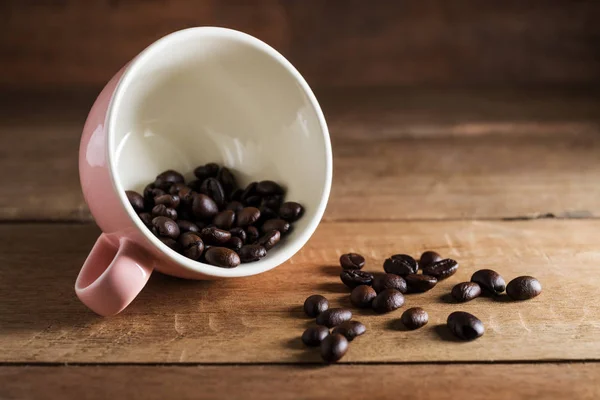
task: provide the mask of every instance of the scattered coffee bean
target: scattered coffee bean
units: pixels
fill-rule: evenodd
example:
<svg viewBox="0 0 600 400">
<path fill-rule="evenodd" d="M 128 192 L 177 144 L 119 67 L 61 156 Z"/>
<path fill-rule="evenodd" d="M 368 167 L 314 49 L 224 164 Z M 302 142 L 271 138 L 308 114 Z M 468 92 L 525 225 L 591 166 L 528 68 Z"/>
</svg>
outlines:
<svg viewBox="0 0 600 400">
<path fill-rule="evenodd" d="M 395 289 L 399 291 L 403 294 L 407 292 L 407 284 L 404 278 L 398 275 L 392 274 L 386 274 L 382 275 L 376 275 L 373 280 L 373 284 L 372 285 L 374 290 L 379 293 L 386 289 Z"/>
<path fill-rule="evenodd" d="M 241 260 L 246 263 L 249 262 L 257 261 L 266 256 L 267 251 L 264 247 L 258 244 L 249 244 L 243 246 L 239 251 L 239 255 Z"/>
<path fill-rule="evenodd" d="M 280 240 L 281 235 L 280 234 L 276 229 L 265 234 L 260 238 L 258 240 L 257 244 L 258 244 L 264 247 L 267 251 L 273 248 Z"/>
<path fill-rule="evenodd" d="M 262 198 L 261 203 L 261 207 L 266 207 L 275 210 L 279 210 L 282 203 L 283 197 L 284 196 L 279 195 L 276 195 L 272 196 L 267 196 Z"/>
<path fill-rule="evenodd" d="M 312 318 L 317 317 L 321 313 L 325 311 L 329 308 L 329 302 L 324 296 L 320 295 L 311 295 L 305 300 L 304 305 L 304 310 L 307 315 Z"/>
<path fill-rule="evenodd" d="M 294 222 L 301 218 L 304 212 L 304 208 L 299 203 L 295 202 L 284 202 L 279 208 L 279 214 L 281 218 L 289 222 Z"/>
<path fill-rule="evenodd" d="M 167 217 L 173 220 L 176 220 L 178 216 L 176 210 L 172 208 L 170 208 L 162 204 L 158 204 L 153 207 L 151 213 L 154 217 L 160 216 Z"/>
<path fill-rule="evenodd" d="M 136 213 L 140 213 L 144 211 L 145 210 L 144 199 L 140 194 L 134 191 L 129 190 L 125 192 L 128 200 L 131 205 Z"/>
<path fill-rule="evenodd" d="M 205 165 L 197 167 L 194 171 L 194 175 L 199 179 L 197 180 L 203 181 L 208 178 L 213 177 L 213 178 L 217 176 L 219 169 L 219 165 L 215 163 L 209 163 Z"/>
<path fill-rule="evenodd" d="M 224 210 L 216 215 L 213 219 L 213 223 L 217 228 L 227 230 L 231 229 L 235 221 L 236 215 L 234 211 L 228 210 Z"/>
<path fill-rule="evenodd" d="M 455 274 L 458 269 L 459 265 L 455 260 L 449 259 L 444 259 L 430 264 L 422 269 L 423 273 L 424 274 L 436 277 L 438 281 L 443 280 Z"/>
<path fill-rule="evenodd" d="M 152 227 L 152 220 L 154 217 L 149 213 L 141 213 L 140 212 L 139 217 L 146 226 L 150 228 Z"/>
<path fill-rule="evenodd" d="M 208 196 L 204 194 L 196 194 L 193 199 L 192 208 L 193 213 L 196 218 L 206 220 L 211 220 L 214 216 L 218 214 L 219 210 L 217 204 Z"/>
<path fill-rule="evenodd" d="M 179 252 L 181 251 L 181 247 L 176 240 L 173 239 L 169 237 L 158 237 L 158 239 L 164 243 L 166 245 L 173 250 L 177 252 Z"/>
<path fill-rule="evenodd" d="M 238 227 L 245 227 L 254 224 L 260 217 L 260 210 L 255 207 L 246 207 L 241 210 L 237 212 L 236 218 Z"/>
<path fill-rule="evenodd" d="M 257 228 L 253 226 L 250 226 L 246 228 L 246 234 L 247 238 L 246 243 L 247 243 L 251 244 L 256 242 L 257 241 L 259 237 L 259 233 Z"/>
<path fill-rule="evenodd" d="M 231 235 L 237 237 L 241 239 L 243 244 L 246 243 L 246 237 L 247 239 L 246 233 L 242 228 L 238 227 L 234 228 L 233 227 L 230 231 Z"/>
<path fill-rule="evenodd" d="M 178 183 L 184 183 L 184 177 L 179 173 L 175 171 L 171 170 L 167 170 L 158 175 L 155 180 L 154 185 L 157 188 L 167 191 L 173 184 Z"/>
<path fill-rule="evenodd" d="M 183 255 L 191 259 L 195 260 L 199 260 L 203 252 L 204 248 L 204 244 L 199 235 L 195 232 L 187 232 L 180 235 L 178 239 L 178 242 L 181 247 Z"/>
<path fill-rule="evenodd" d="M 447 320 L 447 326 L 454 335 L 463 340 L 473 340 L 483 335 L 485 330 L 482 322 L 475 316 L 466 312 L 458 311 L 450 314 Z"/>
<path fill-rule="evenodd" d="M 209 264 L 225 268 L 233 268 L 238 266 L 241 262 L 240 258 L 236 252 L 230 249 L 223 247 L 209 247 L 205 252 L 205 259 Z"/>
<path fill-rule="evenodd" d="M 474 273 L 471 278 L 471 282 L 478 283 L 481 287 L 483 289 L 494 294 L 499 294 L 505 291 L 505 287 L 506 287 L 504 279 L 496 272 L 492 270 L 488 269 L 482 269 Z"/>
<path fill-rule="evenodd" d="M 410 274 L 404 277 L 408 287 L 411 291 L 418 292 L 425 292 L 433 288 L 437 284 L 437 280 L 434 276 L 424 275 Z"/>
<path fill-rule="evenodd" d="M 215 178 L 206 178 L 202 183 L 200 187 L 200 192 L 210 197 L 216 204 L 220 209 L 223 208 L 226 202 L 225 192 L 219 181 Z"/>
<path fill-rule="evenodd" d="M 222 245 L 228 242 L 231 237 L 231 233 L 227 231 L 219 229 L 215 227 L 207 227 L 201 230 L 200 235 L 205 244 L 214 245 Z"/>
<path fill-rule="evenodd" d="M 280 234 L 284 235 L 290 231 L 291 227 L 290 223 L 282 219 L 271 219 L 264 222 L 261 229 L 263 233 L 266 233 L 273 230 L 276 230 L 280 232 Z"/>
<path fill-rule="evenodd" d="M 261 196 L 283 195 L 284 191 L 282 187 L 277 183 L 269 180 L 265 180 L 258 183 L 256 187 L 256 192 Z"/>
<path fill-rule="evenodd" d="M 352 317 L 352 313 L 350 310 L 341 308 L 330 308 L 318 314 L 316 318 L 316 323 L 319 325 L 324 325 L 328 327 L 328 328 L 332 328 L 346 321 L 350 321 Z"/>
<path fill-rule="evenodd" d="M 432 251 L 425 251 L 421 256 L 418 263 L 420 269 L 421 268 L 422 269 L 429 265 L 442 260 L 442 259 L 441 255 L 436 252 Z"/>
<path fill-rule="evenodd" d="M 152 223 L 153 228 L 152 229 L 155 234 L 159 236 L 168 237 L 173 239 L 177 239 L 180 233 L 179 228 L 175 221 L 167 217 L 161 216 L 153 218 Z"/>
<path fill-rule="evenodd" d="M 350 269 L 358 270 L 362 269 L 365 264 L 365 260 L 363 256 L 359 254 L 355 253 L 349 253 L 343 254 L 340 258 L 340 264 L 343 269 L 351 270 Z"/>
<path fill-rule="evenodd" d="M 305 330 L 302 335 L 302 341 L 305 345 L 313 347 L 315 346 L 319 346 L 324 339 L 329 335 L 329 329 L 324 326 L 313 326 Z"/>
<path fill-rule="evenodd" d="M 376 291 L 370 286 L 364 285 L 359 285 L 353 289 L 350 296 L 350 300 L 352 304 L 356 307 L 361 308 L 370 308 L 373 300 L 377 295 Z"/>
<path fill-rule="evenodd" d="M 401 307 L 404 303 L 404 297 L 401 292 L 395 289 L 385 289 L 380 293 L 373 299 L 372 306 L 373 310 L 378 313 L 384 313 L 392 311 Z"/>
<path fill-rule="evenodd" d="M 225 208 L 226 210 L 230 210 L 236 212 L 236 213 L 240 211 L 244 208 L 244 206 L 241 202 L 237 201 L 232 201 L 228 203 Z"/>
<path fill-rule="evenodd" d="M 343 270 L 340 275 L 341 280 L 346 286 L 350 288 L 354 288 L 360 285 L 371 285 L 373 280 L 373 274 L 371 273 L 358 270 Z"/>
<path fill-rule="evenodd" d="M 217 179 L 221 185 L 226 195 L 226 197 L 230 197 L 232 193 L 237 187 L 237 183 L 235 178 L 229 169 L 223 166 L 219 171 L 217 175 Z"/>
<path fill-rule="evenodd" d="M 182 234 L 186 232 L 194 232 L 198 233 L 200 232 L 200 228 L 195 224 L 187 220 L 178 219 L 176 222 Z"/>
<path fill-rule="evenodd" d="M 410 274 L 415 274 L 418 270 L 418 265 L 415 259 L 408 255 L 404 254 L 396 254 L 385 260 L 384 264 L 384 268 L 385 272 L 403 276 Z"/>
<path fill-rule="evenodd" d="M 542 287 L 540 283 L 536 278 L 529 276 L 520 276 L 510 281 L 506 287 L 506 292 L 509 297 L 514 300 L 527 300 L 535 297 L 539 295 L 542 291 Z"/>
<path fill-rule="evenodd" d="M 240 251 L 243 246 L 243 241 L 239 237 L 233 236 L 225 243 L 225 247 L 227 247 L 239 253 Z"/>
<path fill-rule="evenodd" d="M 178 207 L 180 203 L 180 199 L 178 195 L 163 194 L 165 195 L 160 195 L 154 198 L 154 204 L 157 205 L 162 204 L 166 206 L 167 207 L 172 208 L 174 209 Z"/>
<path fill-rule="evenodd" d="M 469 301 L 481 295 L 481 288 L 478 283 L 472 282 L 463 282 L 454 286 L 451 292 L 452 297 L 459 302 L 464 302 Z"/>
<path fill-rule="evenodd" d="M 348 340 L 343 336 L 339 334 L 333 334 L 329 335 L 322 340 L 320 347 L 321 356 L 323 360 L 330 363 L 332 362 L 336 362 L 342 358 L 347 351 L 348 347 Z"/>
<path fill-rule="evenodd" d="M 428 323 L 428 313 L 422 308 L 418 307 L 414 307 L 407 310 L 403 313 L 401 317 L 401 321 L 407 329 L 414 330 L 422 327 Z"/>
<path fill-rule="evenodd" d="M 348 341 L 352 341 L 355 338 L 365 333 L 366 329 L 365 325 L 358 321 L 354 321 L 350 320 L 352 321 L 347 321 L 342 323 L 338 325 L 332 330 L 331 334 L 340 334 L 344 336 Z"/>
</svg>

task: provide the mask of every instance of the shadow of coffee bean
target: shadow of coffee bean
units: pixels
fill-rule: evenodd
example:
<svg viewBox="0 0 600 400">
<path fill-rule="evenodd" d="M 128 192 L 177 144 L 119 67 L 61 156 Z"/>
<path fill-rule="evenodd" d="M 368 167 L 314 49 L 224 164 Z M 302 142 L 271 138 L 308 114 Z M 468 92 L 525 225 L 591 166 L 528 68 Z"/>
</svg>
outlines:
<svg viewBox="0 0 600 400">
<path fill-rule="evenodd" d="M 343 269 L 338 265 L 324 265 L 326 266 L 322 266 L 321 270 L 325 273 L 330 275 L 339 276 L 339 275 Z"/>
<path fill-rule="evenodd" d="M 438 299 L 442 302 L 447 303 L 453 304 L 454 303 L 458 303 L 452 296 L 450 293 L 445 293 L 447 294 L 440 295 Z"/>
<path fill-rule="evenodd" d="M 455 342 L 462 342 L 462 340 L 458 339 L 450 330 L 447 326 L 446 324 L 440 324 L 433 326 L 433 329 L 440 339 L 444 341 Z"/>
<path fill-rule="evenodd" d="M 410 331 L 401 321 L 400 319 L 394 319 L 387 322 L 386 327 L 388 329 L 398 331 Z"/>
</svg>

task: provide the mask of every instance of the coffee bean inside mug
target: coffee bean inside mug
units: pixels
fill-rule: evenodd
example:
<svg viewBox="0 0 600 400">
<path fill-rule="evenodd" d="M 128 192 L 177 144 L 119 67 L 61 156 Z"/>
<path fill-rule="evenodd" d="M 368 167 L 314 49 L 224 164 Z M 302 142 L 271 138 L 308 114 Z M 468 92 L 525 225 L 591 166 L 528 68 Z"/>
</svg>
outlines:
<svg viewBox="0 0 600 400">
<path fill-rule="evenodd" d="M 266 256 L 268 251 L 284 242 L 284 236 L 293 229 L 292 224 L 304 215 L 304 208 L 300 203 L 285 200 L 285 187 L 278 182 L 266 180 L 251 183 L 245 187 L 238 187 L 235 171 L 214 163 L 209 163 L 193 169 L 196 179 L 186 183 L 182 173 L 172 170 L 164 171 L 145 187 L 143 195 L 131 190 L 126 191 L 127 198 L 136 213 L 149 230 L 170 248 L 191 259 L 204 262 L 224 268 L 234 268 L 240 264 L 257 261 Z"/>
</svg>

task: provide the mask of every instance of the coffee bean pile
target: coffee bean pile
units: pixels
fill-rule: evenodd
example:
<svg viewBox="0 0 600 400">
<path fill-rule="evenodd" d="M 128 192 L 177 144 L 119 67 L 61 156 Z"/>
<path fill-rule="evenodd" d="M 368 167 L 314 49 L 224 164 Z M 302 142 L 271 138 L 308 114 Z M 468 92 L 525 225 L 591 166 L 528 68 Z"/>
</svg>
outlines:
<svg viewBox="0 0 600 400">
<path fill-rule="evenodd" d="M 154 181 L 146 186 L 142 195 L 132 190 L 126 191 L 127 198 L 137 214 L 147 228 L 171 249 L 193 260 L 225 268 L 235 268 L 241 263 L 257 261 L 266 256 L 267 252 L 277 245 L 283 237 L 291 231 L 293 223 L 303 216 L 304 208 L 298 203 L 289 201 L 284 203 L 285 189 L 274 181 L 267 180 L 251 183 L 243 189 L 238 187 L 236 179 L 232 171 L 215 163 L 198 166 L 194 171 L 196 179 L 186 183 L 182 174 L 172 170 L 165 171 L 158 175 Z"/>
<path fill-rule="evenodd" d="M 344 254 L 340 258 L 341 271 L 340 280 L 351 290 L 350 303 L 357 308 L 371 308 L 374 312 L 379 314 L 391 312 L 403 306 L 405 301 L 404 294 L 425 292 L 434 288 L 439 281 L 449 278 L 457 272 L 459 265 L 457 261 L 442 256 L 432 251 L 425 251 L 418 261 L 406 254 L 396 254 L 385 260 L 383 267 L 385 274 L 375 274 L 361 270 L 365 265 L 365 258 L 359 254 L 353 253 Z M 366 327 L 358 321 L 353 321 L 351 310 L 340 308 L 329 308 L 329 301 L 321 295 L 312 295 L 304 302 L 304 311 L 309 317 L 316 318 L 316 326 L 310 327 L 302 334 L 302 341 L 308 346 L 320 346 L 322 359 L 327 362 L 335 362 L 342 358 L 348 350 L 349 342 L 366 332 Z M 466 302 L 484 294 L 496 296 L 505 292 L 512 300 L 527 300 L 539 295 L 542 289 L 539 281 L 531 276 L 521 276 L 514 279 L 506 285 L 504 280 L 497 272 L 487 269 L 482 269 L 473 274 L 470 282 L 463 282 L 452 287 L 451 296 L 457 302 Z M 472 314 L 460 310 L 450 314 L 447 319 L 447 328 L 460 340 L 473 340 L 483 335 L 485 330 L 482 321 Z M 428 323 L 428 314 L 423 308 L 415 307 L 405 310 L 400 320 L 407 330 L 419 329 Z"/>
</svg>

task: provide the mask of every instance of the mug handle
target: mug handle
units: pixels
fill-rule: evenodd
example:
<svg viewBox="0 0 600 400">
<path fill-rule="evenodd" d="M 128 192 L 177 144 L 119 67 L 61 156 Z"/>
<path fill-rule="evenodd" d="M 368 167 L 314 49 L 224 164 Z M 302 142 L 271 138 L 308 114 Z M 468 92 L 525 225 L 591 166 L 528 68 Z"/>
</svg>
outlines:
<svg viewBox="0 0 600 400">
<path fill-rule="evenodd" d="M 93 311 L 102 316 L 109 316 L 117 314 L 130 304 L 146 284 L 152 272 L 153 261 L 144 251 L 129 240 L 125 238 L 120 239 L 116 247 L 104 232 L 97 240 L 83 265 L 75 284 L 75 290 L 79 299 Z"/>
</svg>

